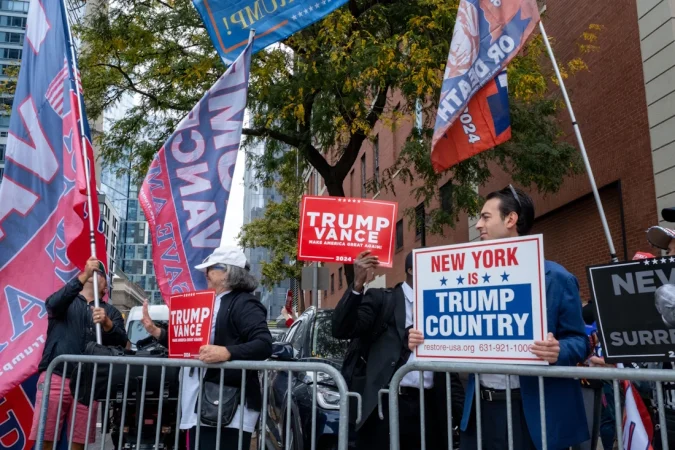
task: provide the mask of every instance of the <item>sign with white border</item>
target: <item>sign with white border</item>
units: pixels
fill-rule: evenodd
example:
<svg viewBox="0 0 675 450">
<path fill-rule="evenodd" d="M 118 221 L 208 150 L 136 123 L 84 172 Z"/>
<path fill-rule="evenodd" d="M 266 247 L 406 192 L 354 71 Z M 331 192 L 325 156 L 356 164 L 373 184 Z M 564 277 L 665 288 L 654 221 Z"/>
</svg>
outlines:
<svg viewBox="0 0 675 450">
<path fill-rule="evenodd" d="M 415 328 L 423 332 L 425 341 L 415 351 L 416 358 L 420 360 L 520 364 L 548 364 L 530 352 L 533 341 L 545 340 L 547 333 L 543 239 L 542 235 L 459 244 L 414 250 Z"/>
</svg>

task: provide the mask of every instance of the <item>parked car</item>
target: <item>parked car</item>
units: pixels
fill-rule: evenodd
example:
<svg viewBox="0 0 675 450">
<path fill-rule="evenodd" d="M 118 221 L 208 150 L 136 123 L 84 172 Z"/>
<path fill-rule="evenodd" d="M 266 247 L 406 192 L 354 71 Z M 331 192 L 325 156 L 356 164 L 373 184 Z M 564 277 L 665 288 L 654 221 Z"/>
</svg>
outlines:
<svg viewBox="0 0 675 450">
<path fill-rule="evenodd" d="M 257 435 L 265 437 L 257 440 L 259 449 L 272 450 L 302 450 L 311 448 L 313 372 L 292 371 L 291 384 L 291 409 L 290 446 L 286 447 L 286 423 L 288 387 L 289 381 L 287 371 L 272 371 L 268 373 L 269 379 L 267 417 L 266 431 Z M 331 328 L 333 310 L 318 310 L 311 306 L 294 323 L 280 342 L 275 344 L 275 355 L 278 359 L 290 361 L 315 361 L 327 363 L 340 369 L 349 342 L 333 338 Z M 319 372 L 317 376 L 316 450 L 331 450 L 337 448 L 338 438 L 339 410 L 340 395 L 333 380 L 329 375 Z"/>
<path fill-rule="evenodd" d="M 137 350 L 137 342 L 150 336 L 149 335 L 142 324 L 142 319 L 143 315 L 142 310 L 142 306 L 137 306 L 130 309 L 127 319 L 126 326 L 127 334 L 133 351 Z M 148 308 L 149 315 L 156 325 L 164 328 L 168 328 L 169 316 L 169 309 L 167 305 L 149 305 Z"/>
</svg>

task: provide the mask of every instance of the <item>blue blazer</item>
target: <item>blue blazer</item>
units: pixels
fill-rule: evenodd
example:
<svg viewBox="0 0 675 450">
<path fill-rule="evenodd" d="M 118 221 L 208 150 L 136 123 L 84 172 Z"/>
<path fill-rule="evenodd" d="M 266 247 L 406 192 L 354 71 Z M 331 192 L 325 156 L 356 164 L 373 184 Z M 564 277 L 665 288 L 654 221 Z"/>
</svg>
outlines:
<svg viewBox="0 0 675 450">
<path fill-rule="evenodd" d="M 582 318 L 582 309 L 577 279 L 559 264 L 545 260 L 545 276 L 548 331 L 552 333 L 560 343 L 560 354 L 556 365 L 567 366 L 574 366 L 585 361 L 590 351 L 590 343 L 585 331 L 585 325 Z M 548 448 L 554 450 L 567 448 L 590 439 L 583 401 L 580 382 L 573 379 L 545 378 L 545 403 L 547 438 Z M 537 448 L 541 450 L 541 428 L 539 412 L 539 394 L 538 379 L 533 377 L 520 376 L 520 388 L 526 422 L 532 439 Z M 467 428 L 475 395 L 475 378 L 471 374 L 467 387 L 461 428 L 464 432 Z"/>
</svg>

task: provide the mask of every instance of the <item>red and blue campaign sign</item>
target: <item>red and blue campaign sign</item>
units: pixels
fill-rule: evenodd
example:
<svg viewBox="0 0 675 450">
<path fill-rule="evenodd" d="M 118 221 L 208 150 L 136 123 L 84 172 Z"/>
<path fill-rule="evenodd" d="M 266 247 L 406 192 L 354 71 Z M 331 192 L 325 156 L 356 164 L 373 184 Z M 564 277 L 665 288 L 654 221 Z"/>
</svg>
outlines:
<svg viewBox="0 0 675 450">
<path fill-rule="evenodd" d="M 153 262 L 159 287 L 165 301 L 170 302 L 171 295 L 206 289 L 206 279 L 203 273 L 193 268 L 220 246 L 226 210 L 240 142 L 247 96 L 252 45 L 248 45 L 238 58 L 209 90 L 189 114 L 182 120 L 177 129 L 155 156 L 140 190 L 139 199 L 149 224 L 152 237 Z"/>
<path fill-rule="evenodd" d="M 459 6 L 441 91 L 432 145 L 433 152 L 442 152 L 452 145 L 453 138 L 447 134 L 449 129 L 462 114 L 466 115 L 470 100 L 475 94 L 494 79 L 507 65 L 510 60 L 517 55 L 539 20 L 539 14 L 536 0 L 462 0 Z M 468 138 L 475 142 L 488 131 L 477 134 L 473 132 L 470 119 L 465 117 Z M 493 121 L 497 122 L 500 115 L 496 108 L 491 114 L 495 114 Z M 443 166 L 436 166 L 436 170 L 440 170 Z M 482 94 L 488 97 L 489 91 Z M 496 133 L 500 127 L 495 125 Z M 460 147 L 466 145 L 460 141 Z"/>
<path fill-rule="evenodd" d="M 495 147 L 511 139 L 511 128 L 509 107 L 507 75 L 505 70 L 476 93 L 470 100 L 466 109 L 438 141 L 432 150 L 432 161 L 435 171 L 439 173 L 481 152 Z"/>
<path fill-rule="evenodd" d="M 225 64 L 231 64 L 238 54 L 247 44 L 249 37 L 250 30 L 255 28 L 256 34 L 253 49 L 254 53 L 274 43 L 282 40 L 294 33 L 316 22 L 346 3 L 348 0 L 192 0 L 202 18 L 214 45 Z"/>
<path fill-rule="evenodd" d="M 0 329 L 0 398 L 35 373 L 42 354 L 47 328 L 47 313 L 43 300 L 78 274 L 90 254 L 84 163 L 82 153 L 79 121 L 83 120 L 87 136 L 88 128 L 85 113 L 80 114 L 75 90 L 77 85 L 70 54 L 66 15 L 61 1 L 32 0 L 29 11 L 22 62 L 13 104 L 7 147 L 4 177 L 0 186 L 0 321 L 3 325 Z M 96 231 L 97 253 L 101 261 L 106 261 L 104 235 Z M 98 203 L 95 194 L 93 199 L 94 223 L 99 221 Z M 87 137 L 89 160 L 93 162 L 93 151 Z M 96 192 L 92 166 L 91 189 Z"/>
<path fill-rule="evenodd" d="M 425 341 L 416 350 L 417 359 L 443 361 L 512 363 L 517 364 L 547 364 L 529 351 L 534 341 L 543 340 L 547 334 L 543 244 L 542 235 L 414 250 L 415 328 L 423 332 Z"/>
</svg>

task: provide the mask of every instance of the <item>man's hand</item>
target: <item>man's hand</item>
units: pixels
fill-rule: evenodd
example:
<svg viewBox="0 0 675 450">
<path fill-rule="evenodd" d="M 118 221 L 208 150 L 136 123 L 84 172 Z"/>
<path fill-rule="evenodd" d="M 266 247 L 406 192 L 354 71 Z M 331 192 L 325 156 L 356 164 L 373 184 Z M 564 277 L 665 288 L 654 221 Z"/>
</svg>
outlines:
<svg viewBox="0 0 675 450">
<path fill-rule="evenodd" d="M 531 352 L 536 356 L 550 363 L 551 364 L 555 364 L 558 360 L 560 352 L 560 345 L 559 341 L 555 338 L 553 334 L 549 332 L 546 341 L 535 341 L 531 348 Z"/>
<path fill-rule="evenodd" d="M 596 367 L 609 368 L 616 367 L 615 365 L 606 363 L 604 357 L 593 356 L 587 361 L 589 361 L 589 365 L 592 367 Z"/>
<path fill-rule="evenodd" d="M 148 333 L 157 339 L 161 336 L 161 329 L 155 325 L 151 318 L 149 314 L 148 304 L 148 300 L 146 299 L 143 304 L 142 311 L 142 321 L 141 319 L 142 324 Z"/>
<path fill-rule="evenodd" d="M 93 317 L 94 324 L 101 324 L 104 330 L 108 332 L 113 328 L 113 324 L 111 320 L 107 316 L 105 309 L 101 307 L 97 308 L 94 308 L 92 313 Z"/>
<path fill-rule="evenodd" d="M 99 269 L 99 263 L 98 259 L 94 257 L 90 257 L 87 261 L 85 265 L 84 271 L 78 276 L 79 281 L 83 284 L 87 282 L 93 275 L 95 271 Z"/>
<path fill-rule="evenodd" d="M 424 336 L 422 332 L 414 329 L 410 329 L 408 336 L 408 345 L 410 350 L 414 352 L 416 348 L 424 342 Z"/>
<path fill-rule="evenodd" d="M 230 353 L 226 347 L 217 345 L 205 345 L 200 348 L 199 355 L 199 360 L 207 364 L 211 364 L 229 361 L 231 357 Z"/>
<path fill-rule="evenodd" d="M 354 290 L 358 292 L 362 292 L 364 288 L 365 283 L 372 277 L 372 273 L 379 265 L 378 257 L 374 256 L 370 256 L 371 251 L 364 251 L 358 255 L 354 262 Z"/>
</svg>

